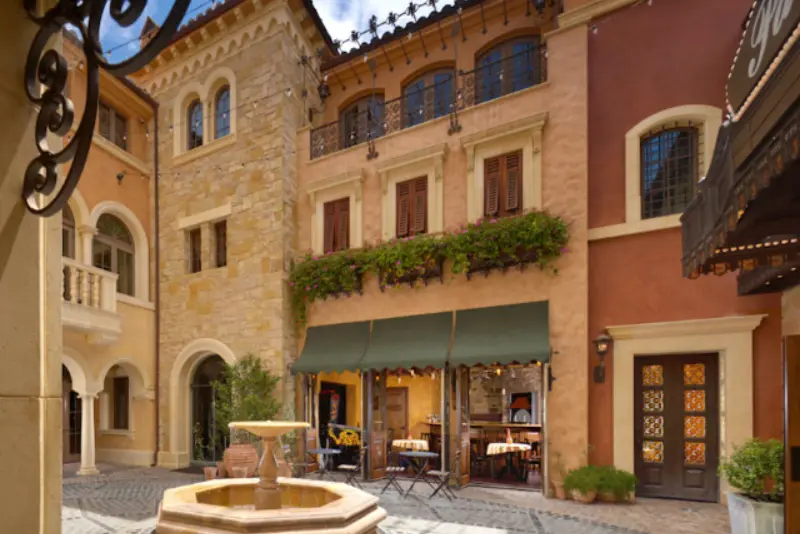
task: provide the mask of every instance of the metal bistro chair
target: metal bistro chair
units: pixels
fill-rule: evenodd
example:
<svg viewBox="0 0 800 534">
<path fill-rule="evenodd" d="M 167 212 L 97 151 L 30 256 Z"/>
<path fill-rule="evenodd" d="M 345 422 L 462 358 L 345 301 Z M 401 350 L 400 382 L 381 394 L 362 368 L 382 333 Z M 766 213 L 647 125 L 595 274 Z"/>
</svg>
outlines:
<svg viewBox="0 0 800 534">
<path fill-rule="evenodd" d="M 403 490 L 396 479 L 398 475 L 405 472 L 405 468 L 400 466 L 399 462 L 400 458 L 398 452 L 390 452 L 387 458 L 386 472 L 388 480 L 381 492 L 382 495 L 391 484 L 399 492 L 402 497 L 403 494 Z"/>
<path fill-rule="evenodd" d="M 460 450 L 456 450 L 454 454 L 452 465 L 452 469 L 448 471 L 438 470 L 429 470 L 427 475 L 438 477 L 439 483 L 430 497 L 431 499 L 441 490 L 443 495 L 450 501 L 457 499 L 457 496 L 449 486 L 449 482 L 451 475 L 457 471 L 457 467 L 459 463 L 461 452 Z"/>
<path fill-rule="evenodd" d="M 289 444 L 283 444 L 282 447 L 284 460 L 291 472 L 292 477 L 299 478 L 304 478 L 311 464 L 296 461 L 293 455 Z M 276 456 L 276 462 L 279 460 Z"/>
<path fill-rule="evenodd" d="M 361 474 L 365 456 L 368 448 L 362 446 L 359 451 L 357 462 L 356 464 L 340 464 L 337 469 L 345 473 L 346 478 L 345 483 L 350 484 L 360 489 L 363 488 L 356 478 Z"/>
</svg>

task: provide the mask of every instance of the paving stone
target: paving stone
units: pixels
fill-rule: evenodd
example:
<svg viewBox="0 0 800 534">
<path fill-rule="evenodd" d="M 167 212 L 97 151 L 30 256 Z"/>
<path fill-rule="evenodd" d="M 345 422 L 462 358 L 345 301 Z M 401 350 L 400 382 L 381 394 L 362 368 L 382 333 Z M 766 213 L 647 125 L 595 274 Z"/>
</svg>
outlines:
<svg viewBox="0 0 800 534">
<path fill-rule="evenodd" d="M 582 505 L 573 502 L 548 500 L 535 493 L 494 489 L 466 488 L 458 492 L 458 499 L 451 501 L 439 495 L 430 500 L 430 488 L 417 485 L 409 497 L 404 498 L 393 489 L 380 494 L 384 484 L 364 484 L 364 490 L 379 497 L 381 504 L 389 516 L 380 526 L 381 534 L 660 534 L 666 532 L 684 534 L 723 534 L 727 526 L 722 506 L 662 501 L 644 500 L 634 505 Z M 62 523 L 63 534 L 153 534 L 159 504 L 165 489 L 202 481 L 202 476 L 157 469 L 116 469 L 111 466 L 102 466 L 100 475 L 89 477 L 64 477 Z M 400 485 L 406 489 L 410 483 L 401 480 Z"/>
</svg>

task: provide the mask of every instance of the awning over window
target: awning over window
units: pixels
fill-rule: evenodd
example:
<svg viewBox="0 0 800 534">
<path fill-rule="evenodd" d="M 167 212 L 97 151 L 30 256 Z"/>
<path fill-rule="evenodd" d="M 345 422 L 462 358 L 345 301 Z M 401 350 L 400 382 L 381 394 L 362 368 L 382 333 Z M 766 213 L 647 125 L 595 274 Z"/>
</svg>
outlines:
<svg viewBox="0 0 800 534">
<path fill-rule="evenodd" d="M 292 366 L 293 371 L 298 372 L 311 373 L 353 370 L 357 369 L 367 347 L 370 335 L 370 322 L 362 322 L 313 327 L 308 329 L 305 344 L 299 358 Z"/>
<path fill-rule="evenodd" d="M 362 370 L 404 369 L 433 367 L 440 368 L 445 366 L 452 332 L 452 313 L 429 314 L 373 321 L 372 337 L 369 346 L 360 366 Z"/>
<path fill-rule="evenodd" d="M 549 362 L 550 352 L 548 302 L 531 303 L 458 311 L 456 315 L 455 337 L 450 359 L 450 366 L 464 365 L 469 366 L 480 364 L 487 365 L 496 364 L 527 363 L 532 361 Z"/>
</svg>

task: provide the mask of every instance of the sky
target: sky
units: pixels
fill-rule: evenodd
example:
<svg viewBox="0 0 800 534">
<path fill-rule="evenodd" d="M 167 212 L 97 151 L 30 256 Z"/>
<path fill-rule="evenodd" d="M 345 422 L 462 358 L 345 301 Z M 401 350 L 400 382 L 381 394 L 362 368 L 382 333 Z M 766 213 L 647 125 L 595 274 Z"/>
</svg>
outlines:
<svg viewBox="0 0 800 534">
<path fill-rule="evenodd" d="M 356 29 L 360 31 L 368 29 L 368 21 L 373 14 L 377 16 L 379 21 L 384 21 L 389 12 L 399 13 L 409 6 L 409 0 L 314 0 L 314 4 L 333 39 L 344 40 L 348 39 L 352 30 Z M 159 24 L 163 22 L 173 4 L 172 0 L 151 0 L 147 3 L 145 14 L 131 27 L 121 28 L 112 21 L 108 15 L 108 7 L 101 26 L 101 42 L 109 54 L 112 61 L 118 61 L 131 56 L 138 50 L 138 37 L 146 17 L 149 16 Z M 212 7 L 212 3 L 219 3 L 223 0 L 192 0 L 185 22 L 192 18 L 196 18 Z M 440 9 L 446 5 L 451 4 L 453 0 L 439 0 L 436 5 Z M 426 6 L 418 10 L 418 16 L 430 13 L 430 8 Z M 400 24 L 404 25 L 412 19 L 404 18 Z M 383 27 L 378 35 L 390 29 Z M 344 46 L 345 51 L 350 46 Z"/>
</svg>

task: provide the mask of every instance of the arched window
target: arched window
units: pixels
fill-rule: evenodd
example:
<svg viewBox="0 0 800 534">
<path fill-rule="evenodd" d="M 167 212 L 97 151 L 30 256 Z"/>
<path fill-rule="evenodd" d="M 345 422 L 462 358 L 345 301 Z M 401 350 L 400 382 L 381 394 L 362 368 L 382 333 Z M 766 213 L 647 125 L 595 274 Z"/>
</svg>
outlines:
<svg viewBox="0 0 800 534">
<path fill-rule="evenodd" d="M 196 148 L 203 144 L 203 120 L 202 105 L 200 100 L 194 100 L 188 107 L 187 119 L 188 123 L 187 136 L 188 150 Z"/>
<path fill-rule="evenodd" d="M 73 214 L 69 206 L 66 206 L 62 212 L 62 256 L 72 259 L 75 259 L 75 242 L 76 238 L 75 229 L 75 222 Z"/>
<path fill-rule="evenodd" d="M 215 119 L 214 123 L 215 129 L 215 140 L 230 134 L 230 87 L 225 85 L 216 92 L 214 107 L 215 107 Z"/>
<path fill-rule="evenodd" d="M 641 139 L 641 187 L 642 209 L 641 218 L 645 219 L 673 214 L 682 212 L 693 198 L 698 180 L 698 130 L 694 127 L 688 126 L 665 129 L 649 134 Z"/>
<path fill-rule="evenodd" d="M 384 98 L 382 94 L 363 97 L 347 107 L 341 114 L 341 124 L 342 146 L 346 148 L 365 142 L 370 138 L 374 139 L 383 135 Z"/>
<path fill-rule="evenodd" d="M 427 72 L 412 81 L 403 88 L 403 127 L 409 127 L 445 115 L 451 111 L 451 105 L 454 101 L 454 69 L 447 68 Z"/>
<path fill-rule="evenodd" d="M 542 81 L 542 73 L 539 40 L 538 36 L 529 36 L 507 40 L 480 54 L 476 59 L 476 67 L 477 103 L 485 102 L 532 86 Z"/>
<path fill-rule="evenodd" d="M 93 266 L 118 274 L 117 292 L 129 295 L 134 295 L 134 248 L 132 235 L 123 222 L 113 215 L 102 214 L 97 223 L 98 232 L 93 241 Z"/>
</svg>

